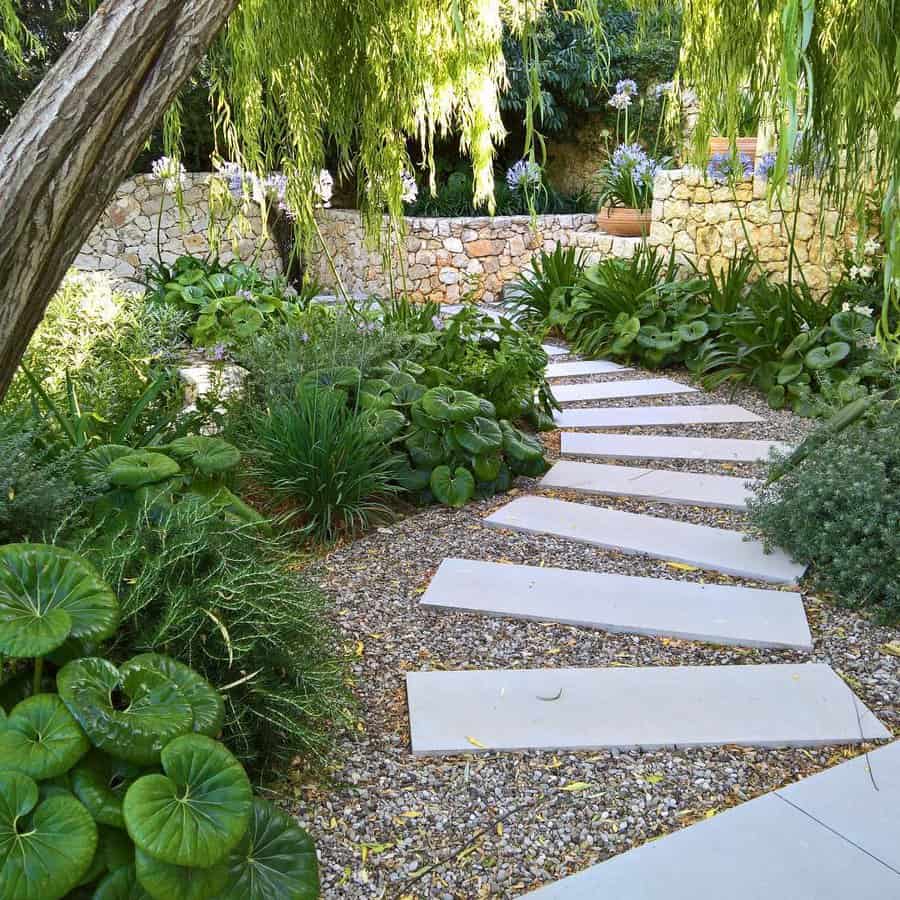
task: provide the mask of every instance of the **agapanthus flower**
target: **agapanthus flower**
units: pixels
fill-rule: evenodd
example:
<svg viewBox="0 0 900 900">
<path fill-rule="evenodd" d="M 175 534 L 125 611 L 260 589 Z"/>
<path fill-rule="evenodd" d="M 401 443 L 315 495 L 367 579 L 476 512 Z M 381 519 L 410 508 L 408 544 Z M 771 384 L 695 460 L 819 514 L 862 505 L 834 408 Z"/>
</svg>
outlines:
<svg viewBox="0 0 900 900">
<path fill-rule="evenodd" d="M 287 177 L 281 173 L 275 172 L 269 174 L 262 182 L 263 190 L 266 196 L 281 203 L 285 202 L 288 181 Z"/>
<path fill-rule="evenodd" d="M 874 237 L 867 240 L 864 245 L 864 251 L 865 255 L 869 256 L 876 255 L 879 251 L 882 244 Z"/>
<path fill-rule="evenodd" d="M 649 159 L 643 148 L 638 143 L 632 144 L 621 144 L 615 149 L 612 159 L 612 164 L 613 168 L 620 170 L 643 163 Z"/>
<path fill-rule="evenodd" d="M 638 94 L 638 88 L 636 82 L 631 79 L 622 79 L 617 82 L 616 87 L 616 94 L 624 94 L 629 96 Z"/>
<path fill-rule="evenodd" d="M 229 190 L 234 197 L 239 198 L 242 196 L 245 177 L 244 171 L 238 163 L 231 161 L 220 161 L 215 164 L 217 172 L 221 178 L 227 181 Z"/>
<path fill-rule="evenodd" d="M 326 169 L 321 169 L 313 184 L 313 191 L 316 197 L 316 206 L 319 208 L 330 208 L 333 192 L 334 180 L 330 172 Z"/>
<path fill-rule="evenodd" d="M 433 326 L 435 330 L 443 330 L 445 326 L 443 321 L 440 315 L 434 315 L 431 320 Z"/>
<path fill-rule="evenodd" d="M 712 155 L 707 168 L 707 176 L 716 183 L 725 183 L 732 179 L 739 179 L 753 176 L 753 165 L 751 157 L 743 152 L 739 154 L 737 160 L 730 153 L 725 152 Z"/>
<path fill-rule="evenodd" d="M 631 100 L 629 95 L 624 93 L 617 93 L 612 96 L 608 102 L 609 105 L 620 111 L 627 108 L 631 105 Z"/>
<path fill-rule="evenodd" d="M 675 86 L 673 81 L 668 81 L 656 85 L 653 90 L 653 96 L 658 99 L 665 95 L 673 92 Z"/>
<path fill-rule="evenodd" d="M 777 154 L 769 151 L 761 156 L 757 164 L 755 172 L 757 176 L 764 179 L 768 179 L 774 170 L 777 159 Z"/>
<path fill-rule="evenodd" d="M 254 297 L 253 293 L 247 289 L 238 289 L 236 292 L 236 296 L 249 302 L 253 301 Z"/>
<path fill-rule="evenodd" d="M 403 203 L 410 204 L 414 203 L 418 196 L 418 187 L 414 175 L 405 170 L 401 175 L 401 183 L 402 189 L 401 198 Z"/>
<path fill-rule="evenodd" d="M 541 183 L 542 177 L 541 167 L 534 161 L 521 159 L 508 169 L 506 175 L 506 183 L 512 191 L 538 187 Z"/>
<path fill-rule="evenodd" d="M 154 161 L 152 165 L 152 175 L 163 183 L 164 188 L 169 191 L 175 189 L 176 185 L 184 186 L 186 179 L 186 172 L 183 165 L 176 159 L 164 156 Z"/>
<path fill-rule="evenodd" d="M 305 332 L 303 332 L 300 337 L 301 342 L 306 343 L 308 343 L 310 339 L 309 334 Z"/>
</svg>

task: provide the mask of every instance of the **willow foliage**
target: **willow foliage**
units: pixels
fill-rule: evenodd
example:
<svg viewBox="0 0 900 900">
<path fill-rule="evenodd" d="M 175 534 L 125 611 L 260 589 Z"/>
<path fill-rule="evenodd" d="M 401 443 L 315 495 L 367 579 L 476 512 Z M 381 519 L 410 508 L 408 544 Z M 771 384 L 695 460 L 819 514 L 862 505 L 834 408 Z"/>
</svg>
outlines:
<svg viewBox="0 0 900 900">
<path fill-rule="evenodd" d="M 900 360 L 900 332 L 889 329 L 890 306 L 900 313 L 900 0 L 758 0 L 754 4 L 735 0 L 691 0 L 683 5 L 682 48 L 678 80 L 697 91 L 701 112 L 695 135 L 697 156 L 704 156 L 713 121 L 726 121 L 728 136 L 735 138 L 743 91 L 748 90 L 759 103 L 762 117 L 776 126 L 779 157 L 771 180 L 776 191 L 797 178 L 817 179 L 824 199 L 858 216 L 864 224 L 880 212 L 886 248 L 885 305 L 881 323 L 881 335 L 894 346 Z M 658 7 L 656 0 L 640 1 L 644 6 Z"/>
</svg>

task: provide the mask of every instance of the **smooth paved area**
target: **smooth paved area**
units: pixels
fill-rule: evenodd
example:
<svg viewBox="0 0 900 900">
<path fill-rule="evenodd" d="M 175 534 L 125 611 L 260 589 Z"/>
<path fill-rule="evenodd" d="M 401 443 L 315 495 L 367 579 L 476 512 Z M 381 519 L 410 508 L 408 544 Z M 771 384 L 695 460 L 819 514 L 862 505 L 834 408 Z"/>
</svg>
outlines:
<svg viewBox="0 0 900 900">
<path fill-rule="evenodd" d="M 574 377 L 593 375 L 602 375 L 614 373 L 631 371 L 631 369 L 612 362 L 601 360 L 594 361 L 590 360 L 580 360 L 571 362 L 551 363 L 547 366 L 546 375 L 549 378 Z"/>
<path fill-rule="evenodd" d="M 733 462 L 754 462 L 767 460 L 772 449 L 787 452 L 792 448 L 786 443 L 772 441 L 650 435 L 635 435 L 608 433 L 562 432 L 561 437 L 561 455 L 590 457 L 652 459 L 685 459 Z"/>
<path fill-rule="evenodd" d="M 618 380 L 558 385 L 553 386 L 552 393 L 559 404 L 602 400 L 698 393 L 697 388 L 664 378 L 642 379 Z"/>
<path fill-rule="evenodd" d="M 559 428 L 588 428 L 633 427 L 698 424 L 720 424 L 762 421 L 761 417 L 739 406 L 728 404 L 701 405 L 624 407 L 616 408 L 576 408 L 566 409 L 555 414 L 554 420 Z"/>
</svg>

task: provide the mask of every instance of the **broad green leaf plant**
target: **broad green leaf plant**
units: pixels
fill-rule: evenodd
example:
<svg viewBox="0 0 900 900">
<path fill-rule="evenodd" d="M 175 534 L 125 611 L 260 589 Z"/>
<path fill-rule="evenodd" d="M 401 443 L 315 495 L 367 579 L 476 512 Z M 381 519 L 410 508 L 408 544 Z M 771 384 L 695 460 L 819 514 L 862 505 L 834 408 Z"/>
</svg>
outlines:
<svg viewBox="0 0 900 900">
<path fill-rule="evenodd" d="M 315 848 L 310 838 L 294 821 L 254 795 L 242 765 L 216 737 L 222 726 L 225 704 L 216 690 L 190 667 L 161 654 L 142 654 L 117 667 L 97 654 L 76 657 L 60 665 L 54 680 L 44 677 L 43 660 L 66 648 L 95 648 L 115 631 L 119 613 L 117 599 L 87 562 L 60 547 L 20 544 L 0 547 L 0 652 L 11 658 L 34 657 L 34 683 L 30 694 L 0 714 L 0 895 L 6 900 L 58 900 L 79 887 L 96 900 L 238 900 L 315 900 L 319 893 Z M 214 459 L 222 455 L 222 447 L 181 447 L 195 458 Z"/>
</svg>

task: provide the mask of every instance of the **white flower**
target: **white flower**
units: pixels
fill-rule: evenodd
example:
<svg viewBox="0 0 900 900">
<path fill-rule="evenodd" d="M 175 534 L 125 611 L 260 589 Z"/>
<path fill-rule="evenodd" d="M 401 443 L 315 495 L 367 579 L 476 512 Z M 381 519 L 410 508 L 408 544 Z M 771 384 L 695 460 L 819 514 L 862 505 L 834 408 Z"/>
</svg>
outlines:
<svg viewBox="0 0 900 900">
<path fill-rule="evenodd" d="M 624 93 L 617 93 L 612 96 L 608 102 L 608 104 L 618 110 L 625 109 L 631 105 L 631 99 L 629 95 Z"/>
<path fill-rule="evenodd" d="M 653 90 L 653 94 L 656 99 L 660 98 L 664 95 L 671 93 L 674 89 L 674 81 L 668 81 L 656 85 Z"/>
<path fill-rule="evenodd" d="M 880 242 L 876 238 L 871 238 L 864 244 L 864 251 L 865 255 L 870 256 L 877 254 L 881 246 Z"/>
<path fill-rule="evenodd" d="M 316 206 L 322 208 L 330 208 L 333 192 L 334 180 L 328 169 L 321 169 L 313 184 L 313 191 L 317 200 Z"/>
<path fill-rule="evenodd" d="M 410 204 L 414 203 L 418 196 L 418 187 L 415 178 L 411 173 L 404 171 L 401 175 L 402 192 L 401 197 L 403 203 Z"/>
<path fill-rule="evenodd" d="M 164 156 L 154 161 L 152 165 L 152 175 L 157 179 L 163 182 L 164 190 L 171 190 L 175 189 L 176 183 L 183 187 L 186 182 L 186 172 L 179 160 Z"/>
<path fill-rule="evenodd" d="M 866 264 L 858 268 L 859 277 L 864 280 L 868 280 L 874 273 L 874 268 L 870 265 Z"/>
<path fill-rule="evenodd" d="M 853 311 L 859 315 L 863 316 L 867 318 L 871 318 L 873 314 L 873 308 L 859 305 L 853 307 Z"/>
<path fill-rule="evenodd" d="M 858 280 L 860 273 L 860 268 L 854 265 L 849 269 L 849 275 L 852 280 Z"/>
</svg>

